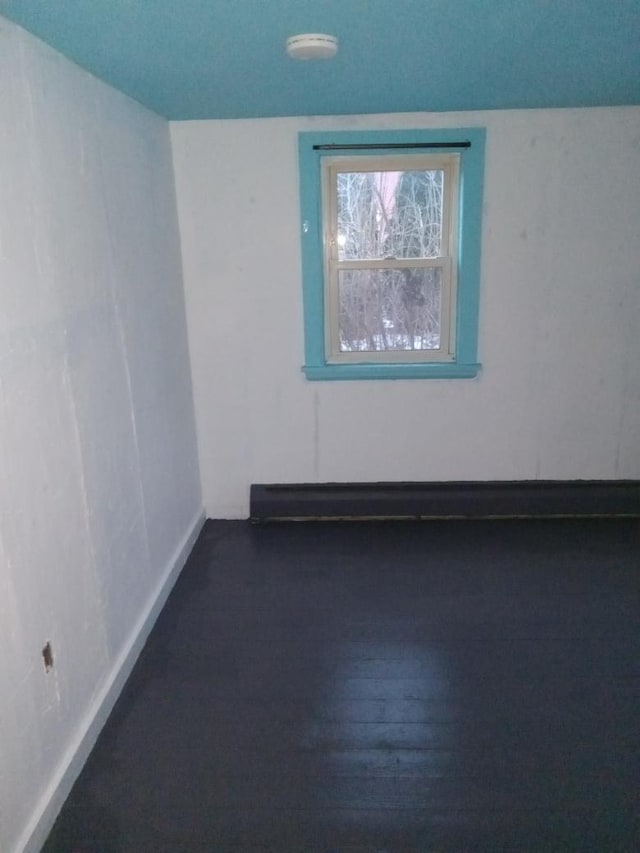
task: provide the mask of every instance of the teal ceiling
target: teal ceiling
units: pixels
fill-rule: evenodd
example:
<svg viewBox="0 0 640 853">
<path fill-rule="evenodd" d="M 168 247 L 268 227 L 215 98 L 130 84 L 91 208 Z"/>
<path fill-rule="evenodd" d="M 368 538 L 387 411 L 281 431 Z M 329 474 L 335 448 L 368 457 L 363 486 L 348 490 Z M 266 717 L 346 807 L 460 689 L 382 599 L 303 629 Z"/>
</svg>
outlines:
<svg viewBox="0 0 640 853">
<path fill-rule="evenodd" d="M 235 118 L 272 116 L 640 104 L 640 0 L 285 0 L 0 0 L 0 13 L 36 35 L 90 72 L 169 119 Z M 341 46 L 336 60 L 299 63 L 286 57 L 284 47 L 287 36 L 303 32 L 326 32 L 337 36 Z"/>
</svg>

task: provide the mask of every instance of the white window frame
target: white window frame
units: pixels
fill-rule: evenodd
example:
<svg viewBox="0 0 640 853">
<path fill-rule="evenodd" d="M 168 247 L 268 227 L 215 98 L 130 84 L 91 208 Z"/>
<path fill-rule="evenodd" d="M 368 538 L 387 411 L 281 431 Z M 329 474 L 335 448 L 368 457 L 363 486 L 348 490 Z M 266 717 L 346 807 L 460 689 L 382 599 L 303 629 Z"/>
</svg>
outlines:
<svg viewBox="0 0 640 853">
<path fill-rule="evenodd" d="M 329 156 L 321 158 L 322 192 L 322 214 L 325 323 L 324 321 L 326 362 L 332 364 L 367 363 L 377 364 L 400 363 L 438 363 L 454 361 L 456 356 L 456 311 L 457 299 L 460 179 L 460 155 L 456 153 L 410 153 L 398 155 L 373 155 Z M 386 171 L 443 171 L 443 211 L 441 255 L 433 258 L 340 260 L 337 236 L 337 175 L 342 172 L 381 172 Z M 427 350 L 364 351 L 346 352 L 340 350 L 338 284 L 340 271 L 359 269 L 403 269 L 441 268 L 440 347 Z"/>
</svg>

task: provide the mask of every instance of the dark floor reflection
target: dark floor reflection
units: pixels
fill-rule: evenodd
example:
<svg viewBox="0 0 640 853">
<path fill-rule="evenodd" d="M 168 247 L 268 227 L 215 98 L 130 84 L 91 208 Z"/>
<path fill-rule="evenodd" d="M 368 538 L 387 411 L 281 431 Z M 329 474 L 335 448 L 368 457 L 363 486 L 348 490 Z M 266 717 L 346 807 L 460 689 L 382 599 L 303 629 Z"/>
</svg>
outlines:
<svg viewBox="0 0 640 853">
<path fill-rule="evenodd" d="M 243 522 L 209 522 L 45 848 L 48 853 L 209 853 L 217 851 L 417 851 L 628 851 L 640 849 L 638 802 L 640 613 L 638 607 L 639 530 L 636 522 L 563 521 L 559 522 L 288 524 L 257 528 Z"/>
</svg>

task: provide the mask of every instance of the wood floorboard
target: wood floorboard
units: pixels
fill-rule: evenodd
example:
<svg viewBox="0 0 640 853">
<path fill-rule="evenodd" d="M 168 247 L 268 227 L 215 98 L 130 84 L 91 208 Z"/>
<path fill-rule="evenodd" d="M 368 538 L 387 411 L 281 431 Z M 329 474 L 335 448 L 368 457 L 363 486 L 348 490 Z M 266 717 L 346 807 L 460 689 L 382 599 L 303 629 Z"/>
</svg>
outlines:
<svg viewBox="0 0 640 853">
<path fill-rule="evenodd" d="M 258 528 L 245 522 L 208 522 L 91 756 L 43 849 L 47 853 L 198 853 L 217 851 L 387 851 L 633 851 L 640 848 L 640 610 L 639 606 L 640 526 L 636 520 L 280 524 Z"/>
</svg>

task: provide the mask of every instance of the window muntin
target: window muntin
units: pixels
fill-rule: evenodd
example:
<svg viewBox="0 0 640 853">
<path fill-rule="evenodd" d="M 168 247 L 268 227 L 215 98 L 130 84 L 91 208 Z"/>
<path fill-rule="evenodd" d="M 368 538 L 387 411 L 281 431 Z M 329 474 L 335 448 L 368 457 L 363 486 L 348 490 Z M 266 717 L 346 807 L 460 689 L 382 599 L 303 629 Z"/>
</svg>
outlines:
<svg viewBox="0 0 640 853">
<path fill-rule="evenodd" d="M 391 156 L 322 157 L 323 219 L 326 354 L 328 362 L 416 362 L 445 361 L 454 359 L 457 222 L 459 157 L 458 153 Z"/>
</svg>

